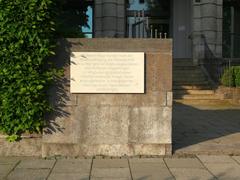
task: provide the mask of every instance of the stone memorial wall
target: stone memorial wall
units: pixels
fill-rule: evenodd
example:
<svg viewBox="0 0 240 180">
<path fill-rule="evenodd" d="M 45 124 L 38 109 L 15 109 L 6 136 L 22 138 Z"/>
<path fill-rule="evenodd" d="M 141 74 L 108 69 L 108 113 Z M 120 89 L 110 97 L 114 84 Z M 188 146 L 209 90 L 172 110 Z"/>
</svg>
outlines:
<svg viewBox="0 0 240 180">
<path fill-rule="evenodd" d="M 107 39 L 62 39 L 59 43 L 59 47 L 55 60 L 59 67 L 65 68 L 65 75 L 50 91 L 50 99 L 56 111 L 48 117 L 49 125 L 45 128 L 43 137 L 42 154 L 44 156 L 62 155 L 65 156 L 92 156 L 97 155 L 114 156 L 157 155 L 166 155 L 172 153 L 172 41 L 168 39 Z"/>
</svg>

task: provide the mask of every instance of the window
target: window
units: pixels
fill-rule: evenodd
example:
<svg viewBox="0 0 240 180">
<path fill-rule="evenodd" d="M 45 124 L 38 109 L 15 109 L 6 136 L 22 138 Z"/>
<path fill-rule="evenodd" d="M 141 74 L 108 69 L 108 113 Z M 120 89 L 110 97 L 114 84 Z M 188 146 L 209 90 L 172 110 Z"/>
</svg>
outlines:
<svg viewBox="0 0 240 180">
<path fill-rule="evenodd" d="M 240 16 L 240 2 L 237 0 L 224 0 L 223 9 L 223 57 L 230 58 L 228 57 L 235 58 L 240 58 L 240 51 L 238 50 L 240 45 L 240 26 L 239 22 Z"/>
</svg>

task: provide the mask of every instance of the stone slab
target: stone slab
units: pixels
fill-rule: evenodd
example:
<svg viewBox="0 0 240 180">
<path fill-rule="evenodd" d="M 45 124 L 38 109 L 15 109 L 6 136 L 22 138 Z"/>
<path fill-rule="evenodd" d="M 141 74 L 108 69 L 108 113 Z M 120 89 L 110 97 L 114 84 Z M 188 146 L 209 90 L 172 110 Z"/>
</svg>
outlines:
<svg viewBox="0 0 240 180">
<path fill-rule="evenodd" d="M 0 138 L 0 147 L 3 147 L 1 148 L 0 149 L 0 156 L 35 156 L 39 157 L 41 156 L 41 152 L 42 138 L 38 137 L 40 138 L 24 138 L 20 141 L 16 142 L 12 142 L 10 143 L 4 138 Z"/>
<path fill-rule="evenodd" d="M 0 157 L 0 165 L 4 164 L 9 165 L 18 163 L 21 159 L 21 157 Z"/>
<path fill-rule="evenodd" d="M 174 179 L 166 166 L 162 158 L 141 158 L 139 159 L 135 158 L 129 160 L 130 164 L 131 172 L 134 180 L 135 179 L 140 179 L 153 180 L 170 179 Z"/>
<path fill-rule="evenodd" d="M 239 179 L 240 175 L 240 170 L 239 172 L 240 166 L 240 165 L 236 163 L 218 163 L 220 164 L 214 163 L 205 163 L 205 165 L 210 172 L 219 179 L 221 180 L 222 179 L 230 180 Z"/>
<path fill-rule="evenodd" d="M 69 38 L 67 39 L 62 39 L 60 40 L 60 44 L 64 44 L 66 48 L 67 46 L 73 52 L 85 51 L 92 52 L 132 52 L 133 50 L 136 52 L 153 52 L 168 53 L 172 53 L 172 40 L 170 39 L 163 40 L 149 39 L 136 39 L 114 38 L 103 38 L 89 39 L 83 38 L 79 39 L 73 38 Z"/>
<path fill-rule="evenodd" d="M 37 159 L 31 159 L 33 160 L 26 159 L 25 161 L 25 159 L 21 161 L 16 168 L 25 169 L 51 169 L 55 163 L 55 160 L 51 160 Z"/>
<path fill-rule="evenodd" d="M 130 158 L 129 161 L 131 163 L 159 163 L 164 164 L 164 162 L 163 158 Z"/>
<path fill-rule="evenodd" d="M 90 173 L 91 165 L 92 160 L 90 159 L 65 159 L 67 160 L 61 159 L 63 160 L 58 160 L 55 165 L 52 171 L 52 173 Z"/>
<path fill-rule="evenodd" d="M 94 158 L 92 167 L 95 168 L 125 168 L 129 167 L 128 162 L 128 160 L 126 159 L 95 159 Z"/>
<path fill-rule="evenodd" d="M 90 180 L 90 174 L 88 173 L 51 173 L 51 174 L 48 179 L 49 180 Z"/>
<path fill-rule="evenodd" d="M 93 178 L 95 177 L 91 178 L 91 180 L 133 180 L 130 178 L 112 178 L 114 177 L 108 178 L 103 177 L 105 178 Z"/>
<path fill-rule="evenodd" d="M 141 163 L 131 163 L 130 161 L 131 171 L 138 172 L 143 172 L 152 173 L 157 172 L 163 170 L 167 170 L 167 168 L 165 164 L 163 163 L 150 163 L 152 162 L 145 163 L 147 162 Z"/>
<path fill-rule="evenodd" d="M 240 165 L 240 156 L 232 156 L 232 158 L 238 162 Z"/>
<path fill-rule="evenodd" d="M 12 171 L 13 169 L 15 166 L 16 165 L 11 165 L 7 164 L 9 165 L 3 164 L 5 165 L 1 164 L 0 165 L 0 175 L 2 176 L 6 176 L 9 172 L 10 174 L 11 169 Z"/>
<path fill-rule="evenodd" d="M 177 180 L 185 180 L 189 179 L 194 180 L 194 179 L 199 180 L 213 180 L 215 179 L 213 175 L 212 175 L 205 169 L 199 169 L 183 168 L 170 168 L 170 170 L 174 176 Z"/>
<path fill-rule="evenodd" d="M 217 155 L 198 155 L 198 158 L 204 163 L 234 163 L 234 161 L 230 156 L 224 155 L 219 156 Z"/>
<path fill-rule="evenodd" d="M 138 180 L 142 179 L 147 180 L 175 180 L 175 179 L 168 170 L 159 170 L 161 171 L 153 172 L 146 172 L 148 171 L 142 172 L 138 171 L 138 172 L 133 171 L 132 174 L 134 180 Z"/>
<path fill-rule="evenodd" d="M 93 169 L 92 170 L 91 177 L 94 178 L 131 178 L 130 172 L 129 168 L 95 168 Z"/>
<path fill-rule="evenodd" d="M 22 169 L 16 169 L 6 178 L 9 180 L 45 180 L 50 172 L 50 169 L 27 169 L 23 171 Z"/>
<path fill-rule="evenodd" d="M 144 71 L 145 69 L 144 52 L 140 53 L 130 52 L 72 52 L 71 59 L 71 70 L 70 74 L 71 78 L 71 85 L 70 92 L 73 93 L 144 93 L 145 72 Z"/>
<path fill-rule="evenodd" d="M 172 132 L 171 130 L 172 108 L 168 107 L 141 107 L 139 108 L 133 108 L 130 115 L 130 121 L 129 132 L 130 130 L 129 136 L 129 140 L 131 143 L 152 144 L 152 143 L 157 144 L 163 143 L 167 144 L 171 144 L 172 140 L 171 136 Z"/>
<path fill-rule="evenodd" d="M 194 168 L 199 169 L 203 169 L 204 167 L 198 159 L 194 158 L 166 158 L 164 159 L 166 163 L 169 168 L 189 168 L 193 169 Z"/>
</svg>

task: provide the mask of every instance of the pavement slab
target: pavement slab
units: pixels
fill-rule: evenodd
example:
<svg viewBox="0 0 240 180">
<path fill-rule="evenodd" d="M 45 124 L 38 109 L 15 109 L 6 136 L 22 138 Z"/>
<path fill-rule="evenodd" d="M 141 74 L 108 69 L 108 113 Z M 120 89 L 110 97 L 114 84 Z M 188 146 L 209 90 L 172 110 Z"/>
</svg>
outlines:
<svg viewBox="0 0 240 180">
<path fill-rule="evenodd" d="M 220 155 L 198 155 L 197 157 L 204 163 L 234 163 L 234 161 L 230 156 L 224 155 L 218 156 Z"/>
<path fill-rule="evenodd" d="M 216 177 L 221 180 L 223 179 L 230 180 L 236 180 L 240 179 L 240 165 L 239 165 L 236 163 L 205 163 L 205 165 L 210 172 Z"/>
<path fill-rule="evenodd" d="M 133 179 L 136 180 L 143 180 L 141 179 L 148 180 L 169 180 L 174 179 L 170 172 L 169 171 L 163 160 L 163 158 L 143 158 L 137 159 L 139 158 L 129 159 L 130 165 L 130 167 Z"/>
<path fill-rule="evenodd" d="M 29 169 L 51 169 L 53 166 L 55 162 L 55 160 L 51 160 L 37 159 L 29 160 L 31 159 L 25 159 L 27 160 L 22 160 L 18 165 L 16 168 Z"/>
<path fill-rule="evenodd" d="M 48 179 L 49 180 L 90 180 L 90 174 L 88 173 L 51 173 L 51 174 Z"/>
<path fill-rule="evenodd" d="M 11 164 L 0 164 L 0 179 L 3 179 L 5 177 L 14 169 L 15 165 Z"/>
<path fill-rule="evenodd" d="M 132 174 L 133 180 L 174 180 L 174 178 L 169 171 L 170 170 L 164 169 L 166 170 L 150 171 L 132 171 Z"/>
<path fill-rule="evenodd" d="M 22 158 L 18 161 L 10 158 L 9 160 L 0 157 L 2 160 L 2 164 L 0 164 L 0 179 L 6 180 L 83 180 L 212 180 L 216 179 L 223 180 L 240 180 L 240 156 L 226 156 L 200 155 L 195 158 L 186 157 L 184 158 L 171 157 L 163 158 L 140 158 L 118 159 L 66 159 L 50 160 L 35 158 Z"/>
<path fill-rule="evenodd" d="M 129 167 L 127 168 L 94 168 L 92 169 L 91 178 L 126 178 L 131 179 L 131 176 Z"/>
<path fill-rule="evenodd" d="M 92 160 L 90 159 L 60 159 L 62 160 L 57 160 L 57 161 L 52 171 L 52 173 L 64 173 L 62 174 L 71 173 L 81 173 L 79 174 L 86 173 L 90 173 L 91 166 Z"/>
<path fill-rule="evenodd" d="M 196 158 L 166 158 L 164 159 L 166 163 L 169 168 L 191 168 L 191 169 L 195 168 L 199 169 L 203 169 L 204 167 L 200 161 Z"/>
<path fill-rule="evenodd" d="M 177 180 L 215 180 L 216 178 L 210 173 L 205 169 L 199 169 L 183 168 L 170 168 L 170 170 L 174 176 Z"/>
<path fill-rule="evenodd" d="M 238 162 L 240 165 L 240 156 L 232 156 L 232 158 Z"/>
<path fill-rule="evenodd" d="M 126 159 L 94 159 L 93 162 L 93 168 L 126 168 L 130 165 L 128 165 L 128 160 Z"/>
<path fill-rule="evenodd" d="M 97 178 L 108 179 L 117 179 L 122 178 L 127 179 L 131 179 L 131 176 L 128 161 L 127 159 L 94 159 L 93 162 L 92 168 L 91 179 Z"/>
<path fill-rule="evenodd" d="M 0 157 L 0 164 L 16 164 L 22 159 L 20 157 Z"/>
<path fill-rule="evenodd" d="M 50 172 L 50 170 L 48 169 L 23 169 L 25 170 L 21 169 L 15 169 L 14 171 L 10 173 L 10 174 L 7 178 L 7 180 L 46 180 L 46 179 L 48 176 Z"/>
</svg>

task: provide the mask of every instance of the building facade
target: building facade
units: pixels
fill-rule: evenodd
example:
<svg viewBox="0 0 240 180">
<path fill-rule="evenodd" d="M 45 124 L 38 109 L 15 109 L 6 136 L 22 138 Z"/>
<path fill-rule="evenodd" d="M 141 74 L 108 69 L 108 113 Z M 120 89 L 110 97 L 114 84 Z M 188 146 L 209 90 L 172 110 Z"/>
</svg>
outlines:
<svg viewBox="0 0 240 180">
<path fill-rule="evenodd" d="M 236 0 L 97 0 L 93 1 L 89 0 L 87 2 L 92 4 L 92 11 L 91 20 L 93 37 L 98 38 L 172 38 L 174 45 L 173 51 L 175 59 L 182 59 L 191 58 L 197 63 L 199 59 L 205 58 L 206 48 L 213 56 L 218 58 L 225 57 L 230 57 L 235 58 L 240 57 L 239 53 L 237 49 L 240 41 L 240 26 L 237 20 L 240 16 L 240 3 Z"/>
</svg>

